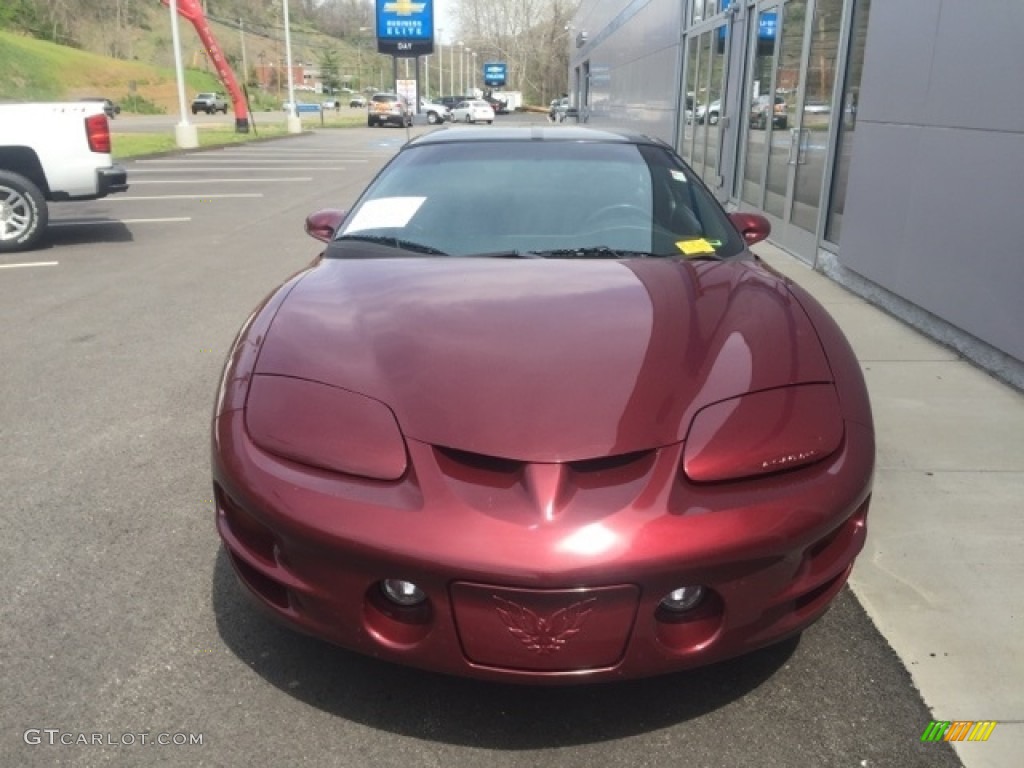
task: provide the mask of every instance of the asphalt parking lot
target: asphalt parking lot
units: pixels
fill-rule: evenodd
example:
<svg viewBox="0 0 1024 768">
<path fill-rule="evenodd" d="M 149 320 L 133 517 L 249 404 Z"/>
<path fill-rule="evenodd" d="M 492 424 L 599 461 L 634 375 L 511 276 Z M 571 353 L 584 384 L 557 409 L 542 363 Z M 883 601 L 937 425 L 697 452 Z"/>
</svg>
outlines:
<svg viewBox="0 0 1024 768">
<path fill-rule="evenodd" d="M 130 192 L 100 201 L 52 206 L 52 232 L 44 249 L 0 258 L 0 283 L 3 375 L 0 505 L 0 567 L 7 597 L 0 605 L 0 664 L 8 694 L 1 703 L 0 766 L 98 765 L 521 766 L 844 766 L 908 768 L 961 765 L 949 745 L 919 742 L 931 716 L 903 665 L 849 591 L 802 637 L 734 661 L 689 673 L 616 685 L 548 690 L 488 685 L 399 668 L 350 654 L 277 626 L 254 609 L 237 586 L 214 530 L 209 471 L 209 419 L 223 358 L 237 330 L 260 299 L 320 250 L 302 230 L 305 214 L 326 207 L 345 208 L 405 139 L 405 130 L 361 128 L 320 132 L 220 150 L 179 154 L 128 163 Z"/>
</svg>

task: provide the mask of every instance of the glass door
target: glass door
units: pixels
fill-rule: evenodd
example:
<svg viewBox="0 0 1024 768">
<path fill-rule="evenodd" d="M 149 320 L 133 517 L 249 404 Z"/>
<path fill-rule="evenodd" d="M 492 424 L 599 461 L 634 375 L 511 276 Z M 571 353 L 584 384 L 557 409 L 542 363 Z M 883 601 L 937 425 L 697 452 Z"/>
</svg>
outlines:
<svg viewBox="0 0 1024 768">
<path fill-rule="evenodd" d="M 780 3 L 763 2 L 750 9 L 758 21 L 751 25 L 750 55 L 753 62 L 747 84 L 747 96 L 750 109 L 742 162 L 741 207 L 762 208 L 772 222 L 774 241 L 813 261 L 821 227 L 821 202 L 829 157 L 836 70 L 843 15 L 843 0 L 784 0 Z"/>
<path fill-rule="evenodd" d="M 795 174 L 792 206 L 788 221 L 803 231 L 816 235 L 818 233 L 825 172 L 829 156 L 829 140 L 833 125 L 833 112 L 839 113 L 834 104 L 840 36 L 844 13 L 843 0 L 816 0 L 808 35 L 808 47 L 806 73 L 804 80 L 798 151 L 795 161 Z"/>
<path fill-rule="evenodd" d="M 720 186 L 718 179 L 722 160 L 722 120 L 725 116 L 725 86 L 728 72 L 730 24 L 719 18 L 719 23 L 691 33 L 687 39 L 683 103 L 684 115 L 681 140 L 681 153 L 697 174 L 712 188 Z"/>
<path fill-rule="evenodd" d="M 789 0 L 780 6 L 777 30 L 777 53 L 775 60 L 773 103 L 775 98 L 781 99 L 785 117 L 776 131 L 768 133 L 772 142 L 768 146 L 763 208 L 766 213 L 782 221 L 787 219 L 792 196 L 795 171 L 802 133 L 800 125 L 800 102 L 802 91 L 802 57 L 808 0 Z"/>
<path fill-rule="evenodd" d="M 766 164 L 769 150 L 775 141 L 785 142 L 788 119 L 784 96 L 778 95 L 775 77 L 778 66 L 778 22 L 780 14 L 779 5 L 766 5 L 755 11 L 751 7 L 747 16 L 755 21 L 748 26 L 748 68 L 744 102 L 749 109 L 745 142 L 741 162 L 742 169 L 739 196 L 742 201 L 757 209 L 764 208 Z"/>
</svg>

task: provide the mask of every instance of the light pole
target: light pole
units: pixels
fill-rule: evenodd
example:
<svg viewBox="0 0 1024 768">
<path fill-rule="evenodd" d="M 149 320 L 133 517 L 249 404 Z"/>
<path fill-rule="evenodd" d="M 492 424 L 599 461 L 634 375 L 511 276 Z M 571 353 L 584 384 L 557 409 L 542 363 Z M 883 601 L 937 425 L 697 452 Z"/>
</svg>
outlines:
<svg viewBox="0 0 1024 768">
<path fill-rule="evenodd" d="M 459 41 L 460 52 L 459 65 L 459 77 L 460 95 L 465 95 L 464 78 L 464 60 L 465 44 L 463 41 Z"/>
<path fill-rule="evenodd" d="M 476 90 L 476 79 L 477 67 L 476 63 L 477 57 L 477 52 L 472 50 L 471 63 L 471 89 Z"/>
<path fill-rule="evenodd" d="M 190 124 L 186 115 L 185 85 L 180 47 L 180 39 L 178 23 L 177 0 L 170 0 L 169 7 L 171 16 L 172 36 L 172 43 L 174 50 L 174 57 L 181 122 L 176 125 L 175 134 L 177 145 L 182 148 L 193 148 L 198 147 L 198 135 L 196 126 Z"/>
<path fill-rule="evenodd" d="M 443 28 L 438 28 L 437 32 L 438 48 L 438 61 L 439 65 L 438 80 L 439 99 L 443 94 L 444 87 L 443 68 L 443 44 L 442 40 L 443 36 Z"/>
<path fill-rule="evenodd" d="M 290 0 L 283 0 L 283 14 L 286 50 L 286 60 L 288 84 L 289 107 L 286 121 L 288 133 L 302 133 L 301 121 L 296 110 L 293 75 L 289 17 L 289 10 Z"/>
<path fill-rule="evenodd" d="M 358 28 L 358 35 L 356 40 L 357 58 L 357 62 L 356 79 L 359 84 L 359 92 L 362 93 L 364 88 L 361 76 L 361 49 L 363 40 L 362 33 L 370 30 L 370 27 L 363 26 Z"/>
</svg>

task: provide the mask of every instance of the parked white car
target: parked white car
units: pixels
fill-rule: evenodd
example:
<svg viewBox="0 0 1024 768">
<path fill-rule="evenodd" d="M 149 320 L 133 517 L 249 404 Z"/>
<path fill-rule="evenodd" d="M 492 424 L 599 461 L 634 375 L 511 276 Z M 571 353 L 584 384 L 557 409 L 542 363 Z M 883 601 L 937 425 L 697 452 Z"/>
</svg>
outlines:
<svg viewBox="0 0 1024 768">
<path fill-rule="evenodd" d="M 488 102 L 481 99 L 475 99 L 461 102 L 452 110 L 452 121 L 457 122 L 475 123 L 480 122 L 493 123 L 495 117 L 494 110 Z"/>
<path fill-rule="evenodd" d="M 694 115 L 695 120 L 699 124 L 703 124 L 706 122 L 711 125 L 717 125 L 720 116 L 721 108 L 721 104 L 720 100 L 716 100 L 707 105 L 702 104 L 697 106 Z"/>
<path fill-rule="evenodd" d="M 442 104 L 421 100 L 420 105 L 420 113 L 427 115 L 427 122 L 432 125 L 439 124 L 451 119 L 451 112 L 448 107 Z"/>
</svg>

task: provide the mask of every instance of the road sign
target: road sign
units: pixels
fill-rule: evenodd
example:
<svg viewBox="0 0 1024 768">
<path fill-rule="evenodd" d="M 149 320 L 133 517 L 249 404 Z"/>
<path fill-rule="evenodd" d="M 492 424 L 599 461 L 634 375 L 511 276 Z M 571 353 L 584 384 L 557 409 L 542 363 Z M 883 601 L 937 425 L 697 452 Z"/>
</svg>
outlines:
<svg viewBox="0 0 1024 768">
<path fill-rule="evenodd" d="M 488 86 L 504 86 L 507 81 L 507 66 L 505 62 L 490 62 L 484 64 L 484 84 Z"/>
</svg>

